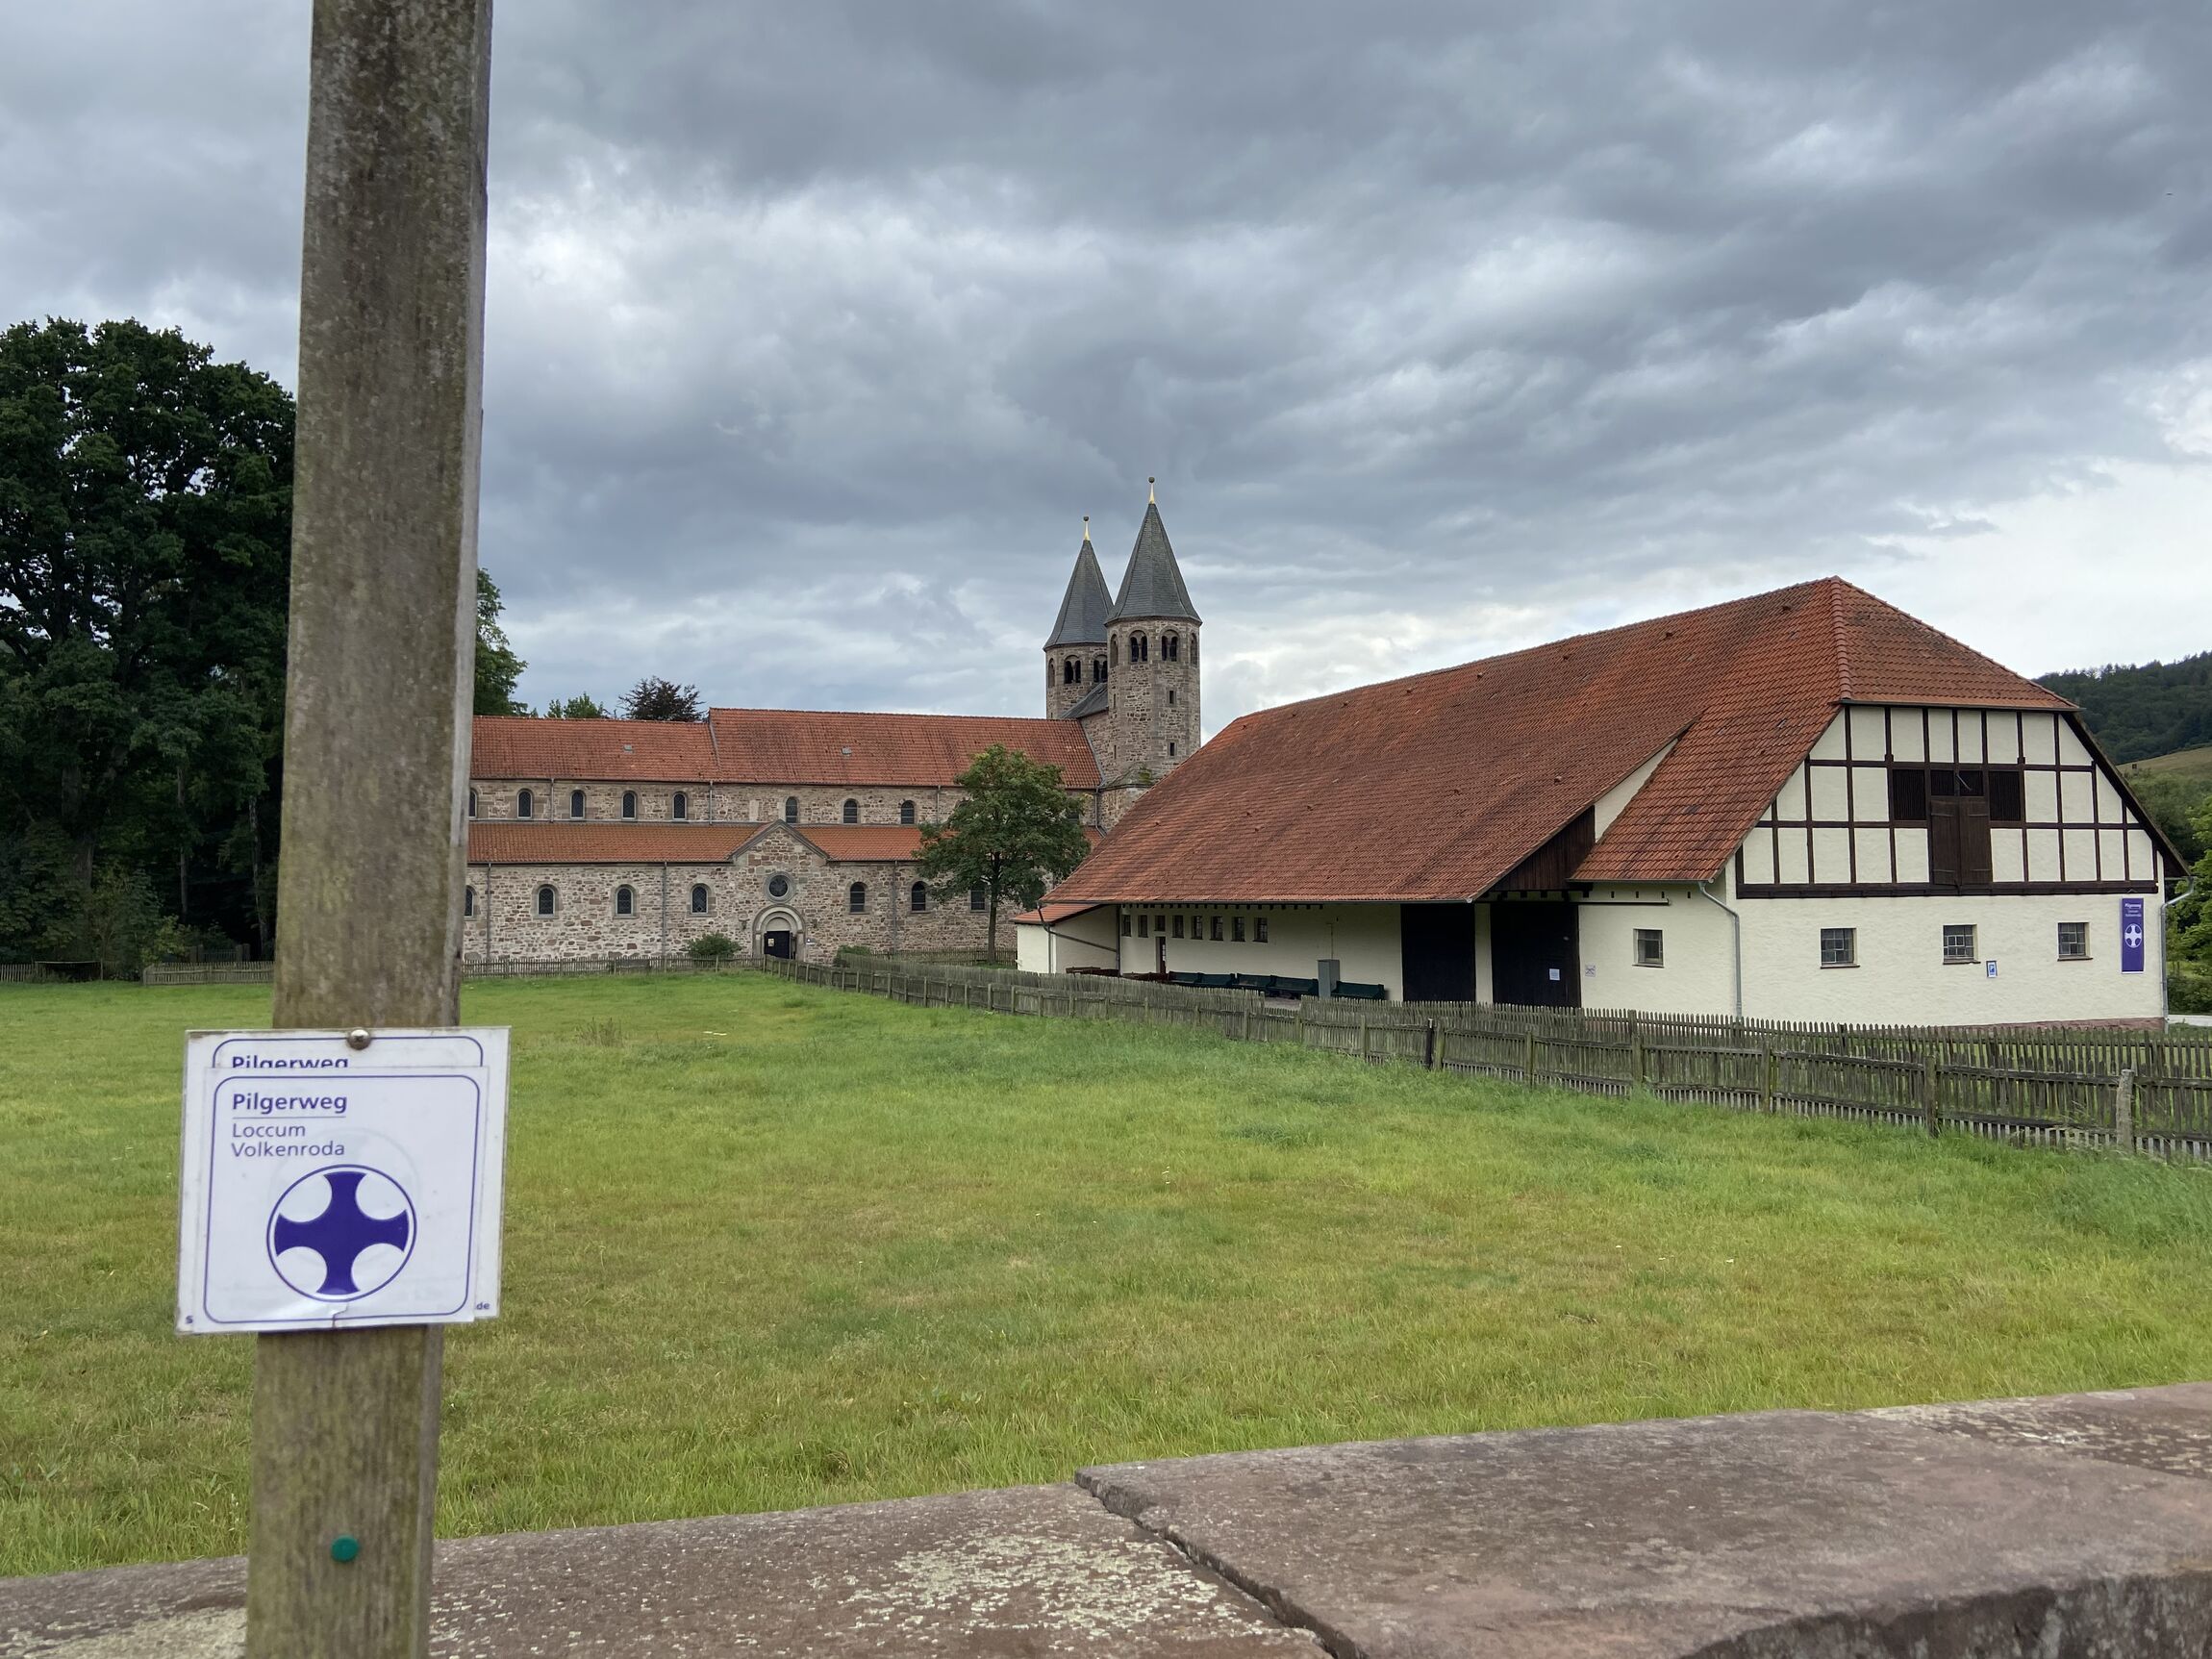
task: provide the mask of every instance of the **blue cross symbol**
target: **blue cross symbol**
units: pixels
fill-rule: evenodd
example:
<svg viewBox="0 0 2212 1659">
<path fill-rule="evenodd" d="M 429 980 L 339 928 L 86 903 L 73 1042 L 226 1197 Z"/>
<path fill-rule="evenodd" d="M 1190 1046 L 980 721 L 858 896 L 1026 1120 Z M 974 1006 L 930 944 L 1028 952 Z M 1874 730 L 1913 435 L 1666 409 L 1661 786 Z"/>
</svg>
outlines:
<svg viewBox="0 0 2212 1659">
<path fill-rule="evenodd" d="M 395 1181 L 390 1183 L 408 1208 L 389 1217 L 371 1217 L 361 1207 L 359 1191 L 364 1178 L 373 1173 L 390 1182 L 381 1172 L 358 1168 L 336 1168 L 315 1172 L 287 1190 L 287 1199 L 306 1182 L 320 1179 L 328 1188 L 328 1201 L 321 1213 L 304 1221 L 284 1216 L 282 1198 L 270 1222 L 269 1246 L 272 1263 L 287 1251 L 305 1247 L 320 1259 L 323 1270 L 319 1288 L 297 1283 L 279 1267 L 279 1274 L 310 1295 L 336 1300 L 350 1299 L 379 1288 L 397 1273 L 397 1266 L 365 1290 L 356 1284 L 355 1269 L 362 1254 L 377 1244 L 390 1245 L 405 1254 L 413 1236 L 412 1205 Z"/>
</svg>

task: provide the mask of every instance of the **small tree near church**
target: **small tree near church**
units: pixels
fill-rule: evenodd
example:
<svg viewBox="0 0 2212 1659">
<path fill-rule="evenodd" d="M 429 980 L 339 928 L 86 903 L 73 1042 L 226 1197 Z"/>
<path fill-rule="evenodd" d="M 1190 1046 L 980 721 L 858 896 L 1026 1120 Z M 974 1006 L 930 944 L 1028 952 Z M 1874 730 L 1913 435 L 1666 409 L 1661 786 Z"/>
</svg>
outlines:
<svg viewBox="0 0 2212 1659">
<path fill-rule="evenodd" d="M 918 871 L 940 900 L 981 887 L 989 902 L 987 961 L 996 963 L 996 926 L 1003 901 L 1026 908 L 1037 903 L 1050 886 L 1069 874 L 1089 852 L 1078 804 L 1067 794 L 1060 768 L 993 743 L 954 781 L 967 794 L 944 821 L 921 827 Z"/>
</svg>

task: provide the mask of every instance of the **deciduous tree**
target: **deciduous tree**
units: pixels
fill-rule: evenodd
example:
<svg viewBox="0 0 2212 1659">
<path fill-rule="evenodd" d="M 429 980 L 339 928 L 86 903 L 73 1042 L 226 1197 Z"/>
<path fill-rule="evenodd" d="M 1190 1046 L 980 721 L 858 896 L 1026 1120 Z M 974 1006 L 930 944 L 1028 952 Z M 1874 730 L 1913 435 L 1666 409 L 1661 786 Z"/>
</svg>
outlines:
<svg viewBox="0 0 2212 1659">
<path fill-rule="evenodd" d="M 1069 874 L 1089 852 L 1079 806 L 1067 792 L 1060 768 L 995 743 L 979 755 L 955 782 L 967 793 L 943 822 L 922 826 L 918 861 L 921 875 L 940 899 L 979 887 L 986 891 L 989 918 L 988 961 L 996 962 L 996 926 L 1002 904 L 1008 899 L 1024 908 L 1036 904 L 1049 886 Z"/>
<path fill-rule="evenodd" d="M 664 678 L 647 676 L 637 683 L 622 698 L 621 716 L 629 719 L 693 722 L 703 719 L 704 714 L 695 686 L 676 684 Z"/>
</svg>

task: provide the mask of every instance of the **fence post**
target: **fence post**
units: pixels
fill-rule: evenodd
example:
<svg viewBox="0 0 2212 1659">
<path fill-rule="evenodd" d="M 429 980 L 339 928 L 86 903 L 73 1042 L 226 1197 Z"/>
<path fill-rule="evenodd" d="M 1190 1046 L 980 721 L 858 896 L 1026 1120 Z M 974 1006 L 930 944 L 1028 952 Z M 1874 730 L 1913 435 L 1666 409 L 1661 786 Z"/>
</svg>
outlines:
<svg viewBox="0 0 2212 1659">
<path fill-rule="evenodd" d="M 1924 1062 L 1923 1080 L 1923 1103 L 1926 1131 L 1931 1138 L 1939 1137 L 1941 1128 L 1940 1064 L 1931 1054 Z"/>
<path fill-rule="evenodd" d="M 1639 1025 L 1631 1016 L 1629 1035 L 1630 1039 L 1630 1068 L 1632 1087 L 1640 1092 L 1646 1087 L 1646 1053 Z"/>
<path fill-rule="evenodd" d="M 1770 1115 L 1775 1112 L 1778 1088 L 1778 1057 L 1772 1049 L 1770 1041 L 1763 1038 L 1761 1043 L 1761 1056 L 1762 1110 Z"/>
<path fill-rule="evenodd" d="M 1358 1020 L 1359 1057 L 1364 1061 L 1368 1060 L 1370 1051 L 1369 1027 L 1368 1018 L 1363 1014 Z"/>
<path fill-rule="evenodd" d="M 1536 1075 L 1536 1058 L 1537 1037 L 1532 1029 L 1524 1036 L 1523 1077 L 1524 1084 L 1533 1085 Z"/>
<path fill-rule="evenodd" d="M 1425 1021 L 1424 1059 L 1424 1068 L 1435 1069 L 1438 1064 L 1438 1038 L 1437 1023 L 1433 1018 Z"/>
<path fill-rule="evenodd" d="M 1242 1040 L 1248 1043 L 1252 1037 L 1252 1009 L 1248 1002 L 1243 1010 Z"/>
<path fill-rule="evenodd" d="M 2116 1080 L 2114 1094 L 2114 1137 L 2117 1149 L 2123 1152 L 2132 1152 L 2134 1148 L 2133 1107 L 2136 1074 L 2134 1068 L 2124 1068 Z"/>
</svg>

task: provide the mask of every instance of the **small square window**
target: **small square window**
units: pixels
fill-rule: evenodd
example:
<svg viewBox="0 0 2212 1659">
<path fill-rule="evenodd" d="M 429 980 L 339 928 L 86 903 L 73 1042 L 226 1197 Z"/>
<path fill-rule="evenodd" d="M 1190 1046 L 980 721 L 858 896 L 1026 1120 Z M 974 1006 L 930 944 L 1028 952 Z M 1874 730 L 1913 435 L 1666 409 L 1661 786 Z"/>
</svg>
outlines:
<svg viewBox="0 0 2212 1659">
<path fill-rule="evenodd" d="M 2089 956 L 2087 932 L 2088 924 L 2083 921 L 2061 921 L 2057 925 L 2059 960 L 2086 960 Z"/>
<path fill-rule="evenodd" d="M 1846 927 L 1821 928 L 1820 945 L 1821 953 L 1821 966 L 1824 968 L 1845 968 L 1856 966 L 1855 949 L 1855 928 Z"/>
<path fill-rule="evenodd" d="M 1269 938 L 1269 924 L 1267 917 L 1262 916 L 1254 917 L 1253 928 L 1254 943 L 1268 943 Z"/>
<path fill-rule="evenodd" d="M 1975 964 L 1979 961 L 1976 949 L 1976 927 L 1971 924 L 1945 924 L 1942 935 L 1943 961 L 1948 965 Z"/>
<path fill-rule="evenodd" d="M 1664 967 L 1663 930 L 1639 928 L 1633 930 L 1633 959 L 1636 966 L 1653 968 Z"/>
</svg>

